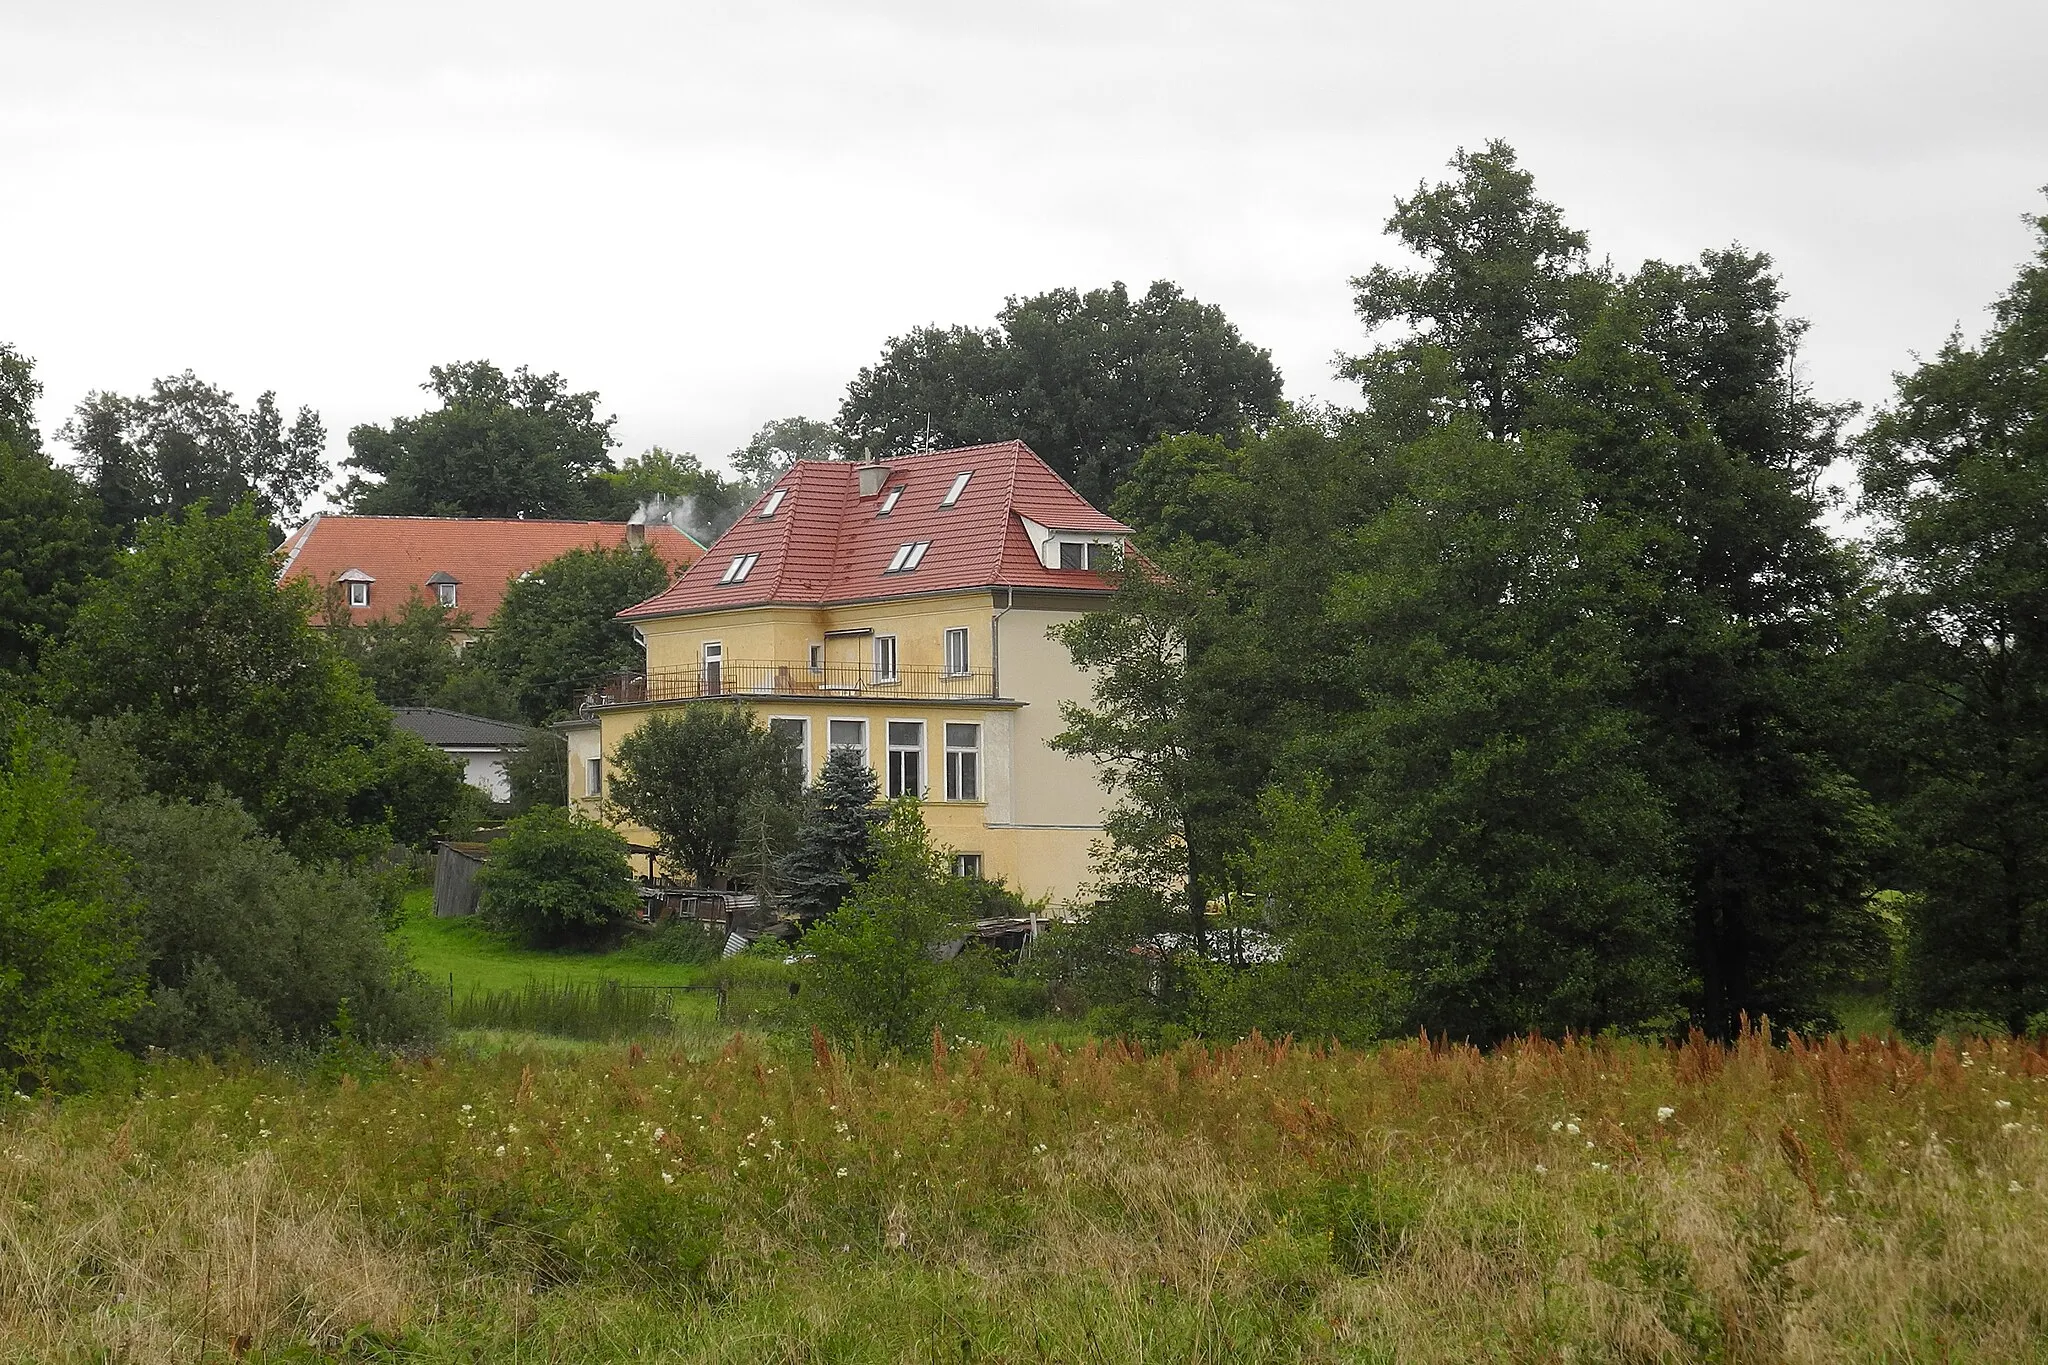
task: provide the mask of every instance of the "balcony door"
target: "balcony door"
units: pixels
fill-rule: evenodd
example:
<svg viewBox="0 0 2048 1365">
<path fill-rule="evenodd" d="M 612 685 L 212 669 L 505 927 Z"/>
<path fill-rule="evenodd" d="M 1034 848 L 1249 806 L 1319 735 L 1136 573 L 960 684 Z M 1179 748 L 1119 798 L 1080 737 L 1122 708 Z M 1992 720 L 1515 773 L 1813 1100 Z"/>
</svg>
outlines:
<svg viewBox="0 0 2048 1365">
<path fill-rule="evenodd" d="M 721 642 L 706 642 L 702 648 L 702 695 L 709 696 L 721 695 L 722 690 L 723 651 Z"/>
</svg>

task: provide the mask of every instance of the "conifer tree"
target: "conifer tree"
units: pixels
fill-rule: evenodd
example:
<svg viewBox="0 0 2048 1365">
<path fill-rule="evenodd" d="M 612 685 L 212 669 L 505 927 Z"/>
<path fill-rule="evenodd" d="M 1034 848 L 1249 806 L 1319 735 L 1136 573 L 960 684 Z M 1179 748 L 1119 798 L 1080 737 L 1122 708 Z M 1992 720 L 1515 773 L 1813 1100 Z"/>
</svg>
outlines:
<svg viewBox="0 0 2048 1365">
<path fill-rule="evenodd" d="M 785 908 L 804 920 L 820 919 L 838 909 L 855 883 L 873 869 L 875 825 L 884 817 L 885 809 L 877 804 L 879 780 L 858 749 L 835 749 L 826 761 L 797 833 L 795 847 L 780 861 L 776 878 Z"/>
</svg>

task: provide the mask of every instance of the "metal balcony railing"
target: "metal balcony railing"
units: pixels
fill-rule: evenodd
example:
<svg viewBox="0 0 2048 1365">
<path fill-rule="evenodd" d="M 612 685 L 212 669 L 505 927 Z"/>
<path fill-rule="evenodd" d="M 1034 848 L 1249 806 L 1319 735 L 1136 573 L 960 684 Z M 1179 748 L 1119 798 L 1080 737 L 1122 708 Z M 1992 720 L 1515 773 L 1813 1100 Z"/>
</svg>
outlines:
<svg viewBox="0 0 2048 1365">
<path fill-rule="evenodd" d="M 794 698 L 827 699 L 835 697 L 898 698 L 906 700 L 992 699 L 996 696 L 993 672 L 951 673 L 931 667 L 900 667 L 894 676 L 880 676 L 871 666 L 829 665 L 814 670 L 806 664 L 729 661 L 721 665 L 619 676 L 585 694 L 585 707 L 725 697 Z"/>
</svg>

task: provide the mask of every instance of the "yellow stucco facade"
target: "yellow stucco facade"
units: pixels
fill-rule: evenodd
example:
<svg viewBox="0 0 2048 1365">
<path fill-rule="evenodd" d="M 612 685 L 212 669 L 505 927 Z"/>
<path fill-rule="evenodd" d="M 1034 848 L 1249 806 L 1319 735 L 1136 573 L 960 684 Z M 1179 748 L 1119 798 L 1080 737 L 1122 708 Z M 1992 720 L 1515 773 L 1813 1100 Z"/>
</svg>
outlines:
<svg viewBox="0 0 2048 1365">
<path fill-rule="evenodd" d="M 1060 702 L 1088 700 L 1088 682 L 1047 630 L 1094 606 L 1095 594 L 997 588 L 820 607 L 767 606 L 691 613 L 640 622 L 648 662 L 644 684 L 609 698 L 589 713 L 594 723 L 563 728 L 570 742 L 570 794 L 577 808 L 599 816 L 604 773 L 621 740 L 659 709 L 739 701 L 802 746 L 805 767 L 814 779 L 833 746 L 862 747 L 886 794 L 917 793 L 936 843 L 979 860 L 981 875 L 1001 878 L 1025 897 L 1061 907 L 1079 898 L 1090 879 L 1091 846 L 1100 838 L 1107 797 L 1091 764 L 1052 750 L 1049 741 L 1061 729 Z M 647 831 L 621 827 L 630 840 L 652 844 Z"/>
</svg>

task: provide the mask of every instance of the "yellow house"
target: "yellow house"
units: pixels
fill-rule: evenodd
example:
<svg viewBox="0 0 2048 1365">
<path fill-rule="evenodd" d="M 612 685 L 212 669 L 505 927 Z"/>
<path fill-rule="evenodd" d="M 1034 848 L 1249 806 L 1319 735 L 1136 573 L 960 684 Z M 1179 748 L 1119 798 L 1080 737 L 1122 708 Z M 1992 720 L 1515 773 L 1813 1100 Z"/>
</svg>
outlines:
<svg viewBox="0 0 2048 1365">
<path fill-rule="evenodd" d="M 833 748 L 857 748 L 875 770 L 885 796 L 919 794 L 934 838 L 956 851 L 956 872 L 1002 878 L 1027 897 L 1070 902 L 1088 880 L 1090 847 L 1101 835 L 1106 796 L 1091 764 L 1054 751 L 1049 742 L 1062 727 L 1060 703 L 1088 701 L 1089 682 L 1047 630 L 1099 606 L 1112 586 L 1096 569 L 1104 546 L 1124 544 L 1132 531 L 1093 508 L 1024 445 L 1013 442 L 856 464 L 812 460 L 796 463 L 666 592 L 625 612 L 646 645 L 646 672 L 604 690 L 582 720 L 563 727 L 571 745 L 571 799 L 589 814 L 599 814 L 606 767 L 620 740 L 658 709 L 740 700 L 790 743 L 814 777 Z"/>
</svg>

